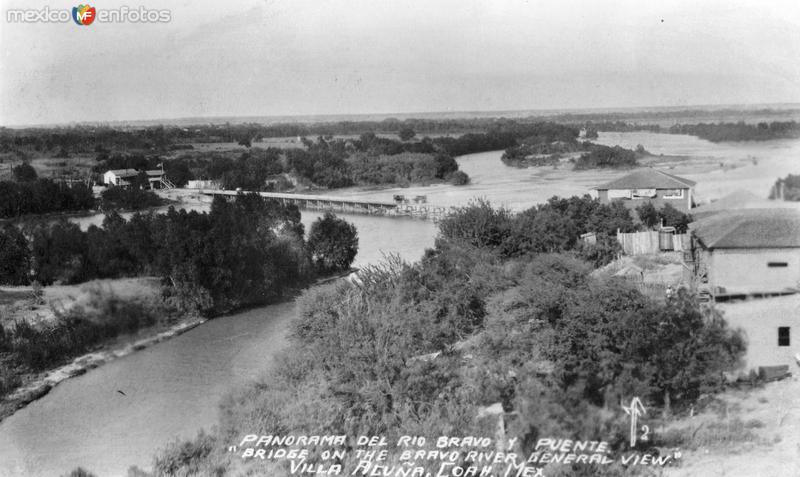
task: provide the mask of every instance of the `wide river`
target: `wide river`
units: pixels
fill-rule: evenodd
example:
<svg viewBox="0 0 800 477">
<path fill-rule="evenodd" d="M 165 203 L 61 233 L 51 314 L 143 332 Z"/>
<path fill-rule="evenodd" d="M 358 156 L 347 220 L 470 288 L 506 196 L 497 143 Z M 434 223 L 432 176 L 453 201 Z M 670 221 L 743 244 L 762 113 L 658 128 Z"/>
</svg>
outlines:
<svg viewBox="0 0 800 477">
<path fill-rule="evenodd" d="M 59 476 L 81 465 L 99 476 L 124 476 L 131 465 L 150 468 L 154 452 L 175 438 L 187 438 L 217 423 L 217 405 L 226 394 L 242 386 L 272 365 L 276 352 L 285 346 L 285 336 L 294 314 L 294 303 L 282 303 L 212 320 L 180 336 L 115 361 L 60 384 L 47 395 L 0 423 L 0 476 Z M 640 143 L 653 154 L 688 156 L 668 163 L 672 173 L 697 181 L 696 193 L 700 200 L 714 199 L 741 189 L 765 198 L 776 178 L 800 171 L 800 141 L 781 141 L 715 144 L 692 137 L 646 133 L 605 133 L 597 142 L 634 147 Z M 391 200 L 392 194 L 427 195 L 429 203 L 440 205 L 464 205 L 478 196 L 518 211 L 557 195 L 568 196 L 590 193 L 590 188 L 622 174 L 618 172 L 572 172 L 565 168 L 534 168 L 521 170 L 503 166 L 499 151 L 461 156 L 458 165 L 472 178 L 472 184 L 458 188 L 446 185 L 374 191 L 338 190 L 335 195 Z M 396 254 L 409 261 L 418 259 L 433 243 L 437 232 L 433 223 L 417 220 L 347 215 L 359 230 L 360 248 L 355 267 L 380 261 L 385 254 Z M 307 227 L 319 214 L 303 213 L 303 220 Z M 81 219 L 82 226 L 101 219 Z"/>
</svg>

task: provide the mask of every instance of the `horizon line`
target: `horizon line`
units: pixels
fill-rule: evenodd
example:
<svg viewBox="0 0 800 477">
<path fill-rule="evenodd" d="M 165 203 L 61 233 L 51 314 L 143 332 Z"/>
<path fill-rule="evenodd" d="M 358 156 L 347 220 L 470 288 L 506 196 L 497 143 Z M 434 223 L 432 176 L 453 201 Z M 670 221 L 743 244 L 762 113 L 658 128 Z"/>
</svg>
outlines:
<svg viewBox="0 0 800 477">
<path fill-rule="evenodd" d="M 190 125 L 218 124 L 234 118 L 241 123 L 247 123 L 246 119 L 274 119 L 274 122 L 262 122 L 258 124 L 270 124 L 328 122 L 344 121 L 346 119 L 339 119 L 335 121 L 323 121 L 327 118 L 351 118 L 376 116 L 385 119 L 402 116 L 403 120 L 414 119 L 424 119 L 420 116 L 443 115 L 455 116 L 448 119 L 469 119 L 478 117 L 491 118 L 501 118 L 503 114 L 522 114 L 529 113 L 526 117 L 534 117 L 538 114 L 560 115 L 575 114 L 587 114 L 604 112 L 609 114 L 637 110 L 644 112 L 657 110 L 678 112 L 683 111 L 704 111 L 704 108 L 714 108 L 705 111 L 721 110 L 743 111 L 747 109 L 772 108 L 779 106 L 784 110 L 800 109 L 800 102 L 771 103 L 714 103 L 673 106 L 658 105 L 640 106 L 523 109 L 469 110 L 396 112 L 330 113 L 248 115 L 183 116 L 167 118 L 107 120 L 84 120 L 50 123 L 35 123 L 8 125 L 0 125 L 0 129 L 16 129 L 59 128 L 98 125 L 119 126 L 127 126 L 168 125 L 180 122 L 199 121 Z"/>
</svg>

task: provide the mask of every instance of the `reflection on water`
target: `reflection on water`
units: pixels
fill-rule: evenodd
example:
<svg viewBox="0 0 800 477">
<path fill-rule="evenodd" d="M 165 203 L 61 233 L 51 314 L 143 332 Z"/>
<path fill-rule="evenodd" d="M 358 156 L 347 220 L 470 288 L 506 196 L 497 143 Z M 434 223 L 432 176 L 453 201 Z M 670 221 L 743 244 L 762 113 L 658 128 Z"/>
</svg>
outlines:
<svg viewBox="0 0 800 477">
<path fill-rule="evenodd" d="M 100 475 L 123 475 L 131 464 L 149 467 L 154 451 L 176 437 L 188 437 L 217 421 L 217 404 L 224 394 L 252 379 L 270 365 L 277 350 L 281 349 L 295 306 L 291 303 L 265 307 L 214 320 L 179 337 L 108 364 L 56 387 L 50 394 L 0 423 L 0 475 L 61 475 L 80 465 Z M 800 172 L 797 162 L 800 152 L 800 141 L 771 141 L 767 143 L 715 144 L 692 137 L 641 133 L 602 133 L 599 142 L 634 147 L 639 143 L 654 154 L 692 156 L 672 163 L 672 173 L 697 181 L 697 195 L 712 199 L 742 187 L 764 197 L 777 176 Z M 368 191 L 350 190 L 335 191 L 335 195 L 391 200 L 392 194 L 427 195 L 430 203 L 441 205 L 463 205 L 477 196 L 519 211 L 555 195 L 566 196 L 589 193 L 591 187 L 618 176 L 620 172 L 596 171 L 573 172 L 563 168 L 512 169 L 501 164 L 499 151 L 469 155 L 459 158 L 460 167 L 471 176 L 472 184 L 462 187 L 441 185 Z M 395 253 L 407 260 L 415 260 L 434 242 L 435 226 L 427 221 L 347 215 L 359 230 L 360 250 L 355 266 L 378 262 L 385 253 Z M 101 217 L 75 219 L 85 227 L 103 222 Z M 319 214 L 303 213 L 306 229 Z M 719 162 L 734 166 L 720 169 Z"/>
</svg>

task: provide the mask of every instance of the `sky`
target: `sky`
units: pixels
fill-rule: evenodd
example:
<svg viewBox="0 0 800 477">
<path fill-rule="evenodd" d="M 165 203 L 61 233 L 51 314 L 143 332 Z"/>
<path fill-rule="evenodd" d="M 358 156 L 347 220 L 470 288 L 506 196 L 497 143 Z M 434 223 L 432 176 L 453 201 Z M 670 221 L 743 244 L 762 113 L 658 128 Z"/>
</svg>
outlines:
<svg viewBox="0 0 800 477">
<path fill-rule="evenodd" d="M 111 0 L 90 4 L 98 10 L 124 6 L 171 10 L 169 23 L 22 23 L 8 21 L 8 9 L 71 9 L 77 2 L 0 0 L 0 126 L 221 116 L 264 116 L 644 107 L 725 104 L 800 103 L 800 2 L 793 0 L 748 1 L 508 0 L 138 0 Z"/>
</svg>

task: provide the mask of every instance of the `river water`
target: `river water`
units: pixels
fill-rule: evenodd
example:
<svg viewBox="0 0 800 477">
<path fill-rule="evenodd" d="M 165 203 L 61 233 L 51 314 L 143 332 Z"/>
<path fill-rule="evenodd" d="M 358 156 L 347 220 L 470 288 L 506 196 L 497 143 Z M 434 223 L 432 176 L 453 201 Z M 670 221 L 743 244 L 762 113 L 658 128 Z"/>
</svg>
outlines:
<svg viewBox="0 0 800 477">
<path fill-rule="evenodd" d="M 294 315 L 294 303 L 282 303 L 215 319 L 178 337 L 117 360 L 56 386 L 49 394 L 0 423 L 0 476 L 58 476 L 80 465 L 100 476 L 124 476 L 131 464 L 149 468 L 155 451 L 177 437 L 186 438 L 217 423 L 217 405 L 225 394 L 247 383 L 272 364 L 276 352 L 285 346 L 285 336 Z M 743 188 L 764 197 L 777 176 L 800 172 L 800 141 L 774 141 L 759 143 L 715 144 L 692 137 L 642 133 L 604 133 L 597 142 L 634 147 L 639 143 L 654 154 L 688 156 L 668 161 L 671 172 L 697 181 L 697 195 L 706 201 Z M 567 167 L 519 169 L 508 168 L 500 162 L 500 151 L 460 156 L 459 165 L 472 179 L 471 185 L 460 187 L 444 185 L 366 191 L 357 189 L 334 191 L 334 195 L 391 200 L 392 194 L 425 195 L 435 205 L 464 205 L 478 196 L 518 211 L 557 195 L 567 196 L 587 194 L 593 186 L 619 176 L 621 172 L 571 172 Z M 419 220 L 347 215 L 359 230 L 360 250 L 355 266 L 379 262 L 385 254 L 395 253 L 407 260 L 415 260 L 434 243 L 436 231 L 434 224 Z M 102 217 L 77 219 L 84 226 L 101 221 Z M 303 212 L 306 228 L 319 214 Z"/>
</svg>

